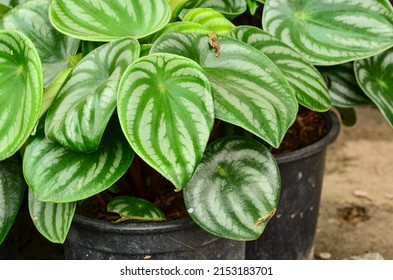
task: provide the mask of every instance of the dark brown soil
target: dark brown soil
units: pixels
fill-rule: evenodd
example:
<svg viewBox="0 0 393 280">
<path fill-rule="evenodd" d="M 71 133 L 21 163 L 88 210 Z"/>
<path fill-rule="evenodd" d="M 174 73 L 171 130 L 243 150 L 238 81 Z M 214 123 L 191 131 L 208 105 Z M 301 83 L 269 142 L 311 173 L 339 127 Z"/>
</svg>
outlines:
<svg viewBox="0 0 393 280">
<path fill-rule="evenodd" d="M 303 108 L 301 108 L 295 121 L 293 125 L 289 129 L 286 134 L 279 148 L 277 149 L 273 149 L 272 152 L 275 155 L 282 154 L 297 150 L 303 148 L 312 144 L 323 138 L 327 133 L 327 125 L 325 120 L 323 116 L 319 113 Z"/>
</svg>

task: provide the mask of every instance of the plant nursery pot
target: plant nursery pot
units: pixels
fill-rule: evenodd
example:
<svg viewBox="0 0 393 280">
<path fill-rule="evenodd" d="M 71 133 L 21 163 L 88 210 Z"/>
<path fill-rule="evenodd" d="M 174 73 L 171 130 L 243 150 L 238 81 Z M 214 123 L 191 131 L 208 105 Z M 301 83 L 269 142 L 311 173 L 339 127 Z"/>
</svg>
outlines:
<svg viewBox="0 0 393 280">
<path fill-rule="evenodd" d="M 328 132 L 326 136 L 317 142 L 306 147 L 289 153 L 276 156 L 281 175 L 282 184 L 279 202 L 276 214 L 267 225 L 263 233 L 259 239 L 255 241 L 247 242 L 246 247 L 246 259 L 293 259 L 297 260 L 302 259 L 308 259 L 313 253 L 315 236 L 322 188 L 324 171 L 327 147 L 334 142 L 339 133 L 340 125 L 338 118 L 332 111 L 324 114 L 328 127 Z"/>
<path fill-rule="evenodd" d="M 245 242 L 234 241 L 217 237 L 206 232 L 199 227 L 189 218 L 165 222 L 138 223 L 132 222 L 117 224 L 76 215 L 74 219 L 64 246 L 65 259 L 94 259 L 98 260 L 103 259 L 131 260 L 148 259 L 164 260 L 193 259 L 244 259 L 245 255 Z"/>
</svg>

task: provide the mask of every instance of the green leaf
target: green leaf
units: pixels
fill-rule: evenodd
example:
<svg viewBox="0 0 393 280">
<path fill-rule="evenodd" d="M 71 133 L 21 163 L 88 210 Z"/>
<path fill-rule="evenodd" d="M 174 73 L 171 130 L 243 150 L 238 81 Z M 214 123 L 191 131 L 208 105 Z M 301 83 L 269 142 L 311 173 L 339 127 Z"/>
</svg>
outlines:
<svg viewBox="0 0 393 280">
<path fill-rule="evenodd" d="M 222 14 L 227 18 L 230 20 L 245 12 L 247 8 L 246 1 L 244 0 L 195 0 L 193 1 L 189 1 L 187 5 L 185 7 L 186 9 L 201 8 L 211 8 L 217 11 Z"/>
<path fill-rule="evenodd" d="M 69 77 L 72 71 L 72 68 L 68 68 L 61 73 L 59 75 L 44 91 L 42 106 L 41 111 L 39 117 L 41 118 L 51 106 L 58 94 L 60 90 L 63 86 L 66 81 Z"/>
<path fill-rule="evenodd" d="M 91 52 L 102 45 L 106 43 L 104 42 L 100 42 L 86 41 L 82 41 L 81 45 L 82 47 L 82 53 L 83 57 L 84 57 Z"/>
<path fill-rule="evenodd" d="M 171 9 L 172 14 L 171 21 L 176 21 L 180 13 L 183 9 L 186 4 L 189 0 L 167 0 L 168 3 Z"/>
<path fill-rule="evenodd" d="M 149 54 L 152 44 L 144 44 L 140 46 L 140 57 L 146 56 L 149 55 Z"/>
<path fill-rule="evenodd" d="M 367 97 L 357 83 L 354 71 L 353 64 L 352 62 L 339 65 L 326 67 L 318 67 L 318 69 L 324 77 L 329 90 L 333 105 L 338 107 L 345 108 L 351 108 L 357 106 L 365 105 L 371 103 L 370 99 Z"/>
<path fill-rule="evenodd" d="M 106 189 L 113 185 L 126 171 L 131 164 L 134 154 L 123 135 L 121 130 L 115 118 L 109 124 L 106 132 L 97 151 L 92 153 L 79 153 L 70 151 L 46 138 L 41 128 L 37 133 L 29 142 L 24 155 L 23 170 L 26 181 L 33 192 L 37 200 L 46 202 L 61 203 L 72 202 L 85 199 Z"/>
<path fill-rule="evenodd" d="M 215 32 L 220 35 L 227 35 L 235 26 L 235 25 L 218 12 L 210 8 L 197 8 L 191 10 L 184 16 L 183 21 L 198 23 L 206 27 L 210 30 Z"/>
<path fill-rule="evenodd" d="M 387 0 L 365 0 L 359 1 L 337 0 L 313 0 L 303 1 L 281 0 L 267 0 L 263 12 L 263 26 L 266 31 L 295 49 L 306 59 L 317 65 L 330 65 L 342 63 L 371 56 L 393 46 L 393 9 Z"/>
<path fill-rule="evenodd" d="M 49 109 L 46 119 L 45 132 L 48 138 L 59 143 L 70 150 L 76 151 L 89 152 L 97 150 L 100 141 L 109 120 L 116 107 L 118 85 L 122 75 L 127 67 L 135 60 L 139 57 L 140 48 L 139 44 L 135 39 L 129 38 L 124 38 L 101 46 L 85 56 L 74 69 L 71 76 L 61 90 L 53 104 Z"/>
<path fill-rule="evenodd" d="M 178 191 L 186 185 L 200 160 L 210 135 L 214 120 L 214 109 L 210 83 L 199 66 L 193 61 L 186 58 L 168 54 L 154 54 L 139 59 L 127 69 L 120 83 L 118 97 L 118 112 L 121 125 L 128 140 L 135 152 L 147 163 L 154 168 L 166 178 L 173 183 Z"/>
<path fill-rule="evenodd" d="M 373 57 L 367 59 L 356 61 L 354 65 L 356 78 L 360 86 L 365 93 L 377 106 L 391 127 L 393 127 L 393 52 L 393 48 L 392 48 L 384 52 Z"/>
<path fill-rule="evenodd" d="M 266 141 L 272 146 L 277 147 L 283 138 L 288 128 L 294 121 L 296 117 L 298 106 L 294 93 L 280 70 L 262 53 L 249 45 L 234 39 L 223 36 L 217 37 L 220 46 L 219 50 L 210 46 L 209 42 L 210 38 L 206 35 L 178 33 L 165 34 L 154 43 L 151 52 L 166 52 L 184 56 L 192 59 L 201 65 L 213 88 L 216 117 L 222 120 L 244 128 Z"/>
<path fill-rule="evenodd" d="M 49 16 L 53 26 L 61 32 L 72 37 L 90 41 L 110 41 L 126 37 L 143 38 L 159 30 L 167 24 L 171 17 L 171 10 L 169 5 L 166 0 L 113 0 L 109 1 L 105 0 L 98 0 L 94 1 L 88 0 L 52 0 L 49 12 Z"/>
<path fill-rule="evenodd" d="M 184 190 L 184 198 L 189 215 L 203 228 L 207 231 L 218 236 L 238 240 L 253 240 L 259 237 L 269 220 L 275 212 L 278 202 L 280 187 L 280 177 L 278 168 L 274 158 L 265 146 L 254 140 L 244 137 L 227 137 L 214 142 L 207 148 L 203 159 L 189 183 Z"/>
<path fill-rule="evenodd" d="M 297 101 L 302 105 L 314 111 L 327 111 L 331 106 L 331 102 L 325 82 L 318 70 L 307 61 L 297 52 L 277 39 L 258 28 L 249 26 L 239 26 L 232 30 L 229 36 L 242 41 L 257 49 L 263 53 L 276 64 L 279 69 L 281 70 L 296 94 Z"/>
<path fill-rule="evenodd" d="M 15 31 L 0 31 L 0 132 L 0 160 L 7 158 L 14 154 L 25 142 L 34 128 L 40 114 L 43 93 L 42 70 L 40 60 L 37 52 L 32 42 L 26 36 L 19 32 Z"/>
<path fill-rule="evenodd" d="M 0 25 L 3 29 L 20 31 L 28 36 L 35 46 L 41 59 L 43 71 L 44 83 L 44 88 L 51 84 L 54 79 L 64 70 L 69 67 L 69 56 L 74 54 L 77 52 L 79 45 L 79 40 L 76 40 L 62 34 L 52 27 L 49 20 L 48 13 L 50 0 L 34 0 L 18 6 L 5 15 Z"/>
<path fill-rule="evenodd" d="M 344 108 L 336 107 L 336 108 L 340 115 L 341 119 L 343 125 L 348 126 L 353 126 L 356 124 L 357 120 L 356 112 L 354 108 Z"/>
<path fill-rule="evenodd" d="M 50 241 L 54 243 L 64 243 L 68 233 L 75 212 L 76 206 L 76 202 L 64 203 L 55 203 L 41 202 L 36 200 L 32 191 L 29 191 L 29 207 L 30 215 L 37 230 L 46 238 Z"/>
<path fill-rule="evenodd" d="M 118 196 L 120 197 L 115 197 L 108 203 L 107 207 L 107 211 L 117 213 L 122 217 L 115 222 L 121 222 L 127 220 L 132 220 L 155 221 L 165 221 L 165 214 L 156 206 L 152 203 L 146 200 L 134 197 L 128 196 Z"/>
<path fill-rule="evenodd" d="M 23 199 L 25 187 L 26 185 L 23 176 L 21 167 L 22 163 L 19 156 L 16 155 L 0 162 L 0 244 L 2 243 L 10 229 L 16 217 Z"/>
<path fill-rule="evenodd" d="M 30 1 L 32 0 L 0 0 L 0 4 L 1 3 L 9 7 L 15 7 L 20 4 L 22 4 L 26 2 Z"/>
<path fill-rule="evenodd" d="M 258 4 L 256 0 L 248 0 L 246 1 L 248 9 L 251 15 L 254 15 L 259 6 L 258 5 Z"/>
<path fill-rule="evenodd" d="M 167 25 L 162 29 L 154 35 L 151 41 L 154 42 L 161 36 L 166 33 L 180 32 L 181 33 L 199 33 L 208 35 L 207 34 L 212 31 L 208 28 L 198 23 L 183 21 L 179 22 L 174 22 Z"/>
<path fill-rule="evenodd" d="M 6 13 L 7 14 L 11 9 L 11 8 L 5 5 L 1 4 L 0 5 L 0 19 L 2 19 Z"/>
</svg>

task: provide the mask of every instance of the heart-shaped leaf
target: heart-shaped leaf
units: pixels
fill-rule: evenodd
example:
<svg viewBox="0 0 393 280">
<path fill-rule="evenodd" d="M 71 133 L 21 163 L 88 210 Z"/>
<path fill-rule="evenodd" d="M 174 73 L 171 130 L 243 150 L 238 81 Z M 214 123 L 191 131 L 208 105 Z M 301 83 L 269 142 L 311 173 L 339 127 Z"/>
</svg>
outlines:
<svg viewBox="0 0 393 280">
<path fill-rule="evenodd" d="M 241 127 L 260 137 L 274 147 L 279 145 L 289 127 L 294 121 L 296 117 L 298 106 L 294 93 L 284 76 L 274 63 L 258 50 L 238 40 L 222 36 L 215 38 L 200 34 L 172 33 L 163 35 L 153 44 L 151 52 L 166 52 L 184 56 L 190 58 L 201 65 L 213 88 L 216 117 L 225 121 Z"/>
<path fill-rule="evenodd" d="M 247 7 L 245 0 L 195 0 L 193 1 L 189 1 L 185 7 L 186 9 L 201 8 L 211 8 L 217 11 L 222 14 L 230 20 L 243 13 L 246 11 Z"/>
<path fill-rule="evenodd" d="M 22 170 L 22 162 L 19 157 L 20 156 L 16 155 L 0 162 L 0 244 L 2 243 L 11 227 L 16 217 L 23 199 L 25 187 L 26 185 L 23 177 Z"/>
<path fill-rule="evenodd" d="M 392 128 L 393 126 L 393 52 L 393 48 L 382 53 L 367 59 L 356 61 L 354 65 L 356 78 L 360 86 L 365 93 L 377 106 Z"/>
<path fill-rule="evenodd" d="M 214 108 L 210 84 L 199 65 L 189 59 L 170 54 L 154 54 L 139 59 L 126 70 L 119 86 L 118 103 L 118 114 L 124 132 L 131 146 L 140 157 L 164 176 L 179 190 L 183 188 L 189 180 L 201 158 L 207 143 L 214 120 Z"/>
<path fill-rule="evenodd" d="M 206 27 L 210 30 L 215 32 L 220 35 L 226 35 L 236 26 L 232 22 L 227 19 L 220 13 L 210 8 L 197 8 L 191 10 L 184 16 L 183 21 L 198 23 Z"/>
<path fill-rule="evenodd" d="M 48 138 L 57 142 L 71 150 L 75 151 L 90 152 L 97 149 L 105 129 L 113 112 L 116 107 L 118 85 L 122 75 L 127 67 L 135 60 L 139 57 L 140 48 L 138 43 L 135 39 L 129 38 L 124 38 L 101 46 L 94 50 L 81 60 L 79 64 L 75 67 L 70 77 L 59 93 L 56 99 L 48 111 L 45 126 L 45 132 Z"/>
<path fill-rule="evenodd" d="M 263 12 L 263 26 L 266 31 L 295 49 L 305 58 L 315 65 L 330 65 L 342 63 L 371 56 L 393 46 L 393 10 L 387 0 L 367 0 L 359 1 L 337 0 L 313 0 L 303 1 L 281 0 L 267 0 Z"/>
<path fill-rule="evenodd" d="M 7 158 L 14 154 L 26 141 L 37 122 L 41 107 L 43 93 L 42 70 L 39 56 L 32 42 L 24 35 L 17 31 L 0 31 L 0 132 L 0 160 Z"/>
<path fill-rule="evenodd" d="M 43 69 L 44 87 L 46 87 L 64 70 L 69 67 L 69 56 L 75 54 L 78 49 L 80 41 L 61 34 L 50 24 L 48 13 L 50 0 L 34 0 L 18 6 L 5 15 L 0 25 L 2 29 L 13 30 L 17 30 L 27 35 L 34 44 L 41 59 Z"/>
<path fill-rule="evenodd" d="M 229 35 L 250 45 L 263 53 L 274 62 L 283 73 L 296 94 L 297 100 L 300 104 L 314 111 L 325 111 L 329 109 L 331 105 L 328 89 L 323 78 L 316 68 L 307 61 L 297 52 L 277 39 L 258 28 L 249 26 L 239 26 L 232 30 Z"/>
<path fill-rule="evenodd" d="M 207 231 L 218 236 L 238 240 L 253 240 L 259 237 L 268 222 L 275 212 L 278 202 L 280 187 L 280 176 L 276 161 L 266 147 L 251 138 L 241 137 L 227 137 L 219 140 L 209 145 L 202 160 L 189 183 L 184 190 L 184 198 L 189 215 L 203 228 Z"/>
<path fill-rule="evenodd" d="M 50 241 L 54 243 L 64 243 L 73 219 L 76 207 L 76 202 L 64 203 L 59 203 L 41 202 L 36 200 L 32 191 L 29 191 L 29 212 L 35 226 L 40 233 L 46 238 Z"/>
<path fill-rule="evenodd" d="M 165 215 L 157 206 L 150 202 L 146 200 L 130 196 L 119 196 L 114 198 L 110 200 L 107 206 L 107 211 L 117 213 L 122 217 L 115 222 L 119 222 L 127 220 L 159 221 L 165 221 Z"/>
<path fill-rule="evenodd" d="M 126 37 L 143 38 L 159 30 L 167 24 L 171 17 L 171 10 L 166 0 L 113 0 L 109 1 L 105 0 L 52 0 L 49 12 L 49 16 L 53 26 L 61 32 L 75 38 L 90 41 L 110 41 Z"/>
<path fill-rule="evenodd" d="M 110 123 L 97 151 L 90 153 L 79 153 L 70 151 L 46 138 L 41 128 L 39 128 L 37 134 L 29 141 L 24 155 L 23 170 L 26 181 L 33 192 L 37 200 L 41 201 L 59 203 L 73 202 L 87 198 L 104 190 L 110 187 L 126 172 L 132 161 L 134 153 L 125 139 L 117 121 L 114 117 Z"/>
<path fill-rule="evenodd" d="M 318 67 L 318 69 L 324 77 L 329 90 L 333 105 L 338 107 L 345 108 L 351 108 L 355 106 L 359 106 L 371 103 L 370 99 L 366 96 L 358 84 L 355 76 L 353 63 L 350 62 L 339 65 L 326 67 Z"/>
</svg>

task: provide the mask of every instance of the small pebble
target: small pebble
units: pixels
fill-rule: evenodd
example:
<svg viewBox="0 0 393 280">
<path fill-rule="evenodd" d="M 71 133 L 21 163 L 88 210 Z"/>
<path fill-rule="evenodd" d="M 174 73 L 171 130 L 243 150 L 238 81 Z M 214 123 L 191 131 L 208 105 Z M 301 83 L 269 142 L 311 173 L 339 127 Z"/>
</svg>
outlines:
<svg viewBox="0 0 393 280">
<path fill-rule="evenodd" d="M 327 252 L 322 252 L 318 254 L 318 257 L 323 260 L 327 260 L 331 259 L 332 256 L 331 253 Z"/>
<path fill-rule="evenodd" d="M 390 200 L 393 200 L 393 194 L 386 194 L 385 197 L 386 198 Z"/>
<path fill-rule="evenodd" d="M 384 258 L 380 253 L 376 252 L 371 252 L 373 253 L 367 253 L 363 255 L 357 256 L 351 256 L 350 259 L 353 260 L 384 260 Z"/>
<path fill-rule="evenodd" d="M 372 201 L 372 198 L 371 198 L 369 193 L 365 191 L 361 190 L 355 190 L 354 192 L 353 190 L 353 195 L 360 198 L 364 198 L 368 200 Z"/>
</svg>

